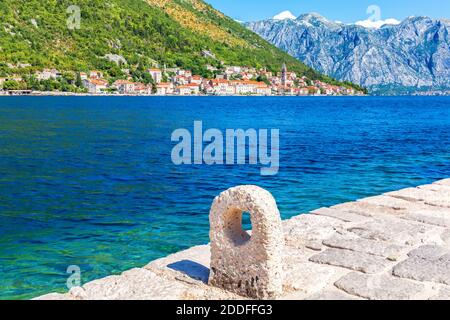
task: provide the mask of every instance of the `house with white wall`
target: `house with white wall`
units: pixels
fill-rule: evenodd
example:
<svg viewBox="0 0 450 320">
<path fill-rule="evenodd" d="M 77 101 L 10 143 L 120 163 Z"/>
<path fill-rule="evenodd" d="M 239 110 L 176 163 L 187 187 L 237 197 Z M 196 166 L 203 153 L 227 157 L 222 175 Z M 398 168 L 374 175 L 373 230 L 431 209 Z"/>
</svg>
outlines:
<svg viewBox="0 0 450 320">
<path fill-rule="evenodd" d="M 149 69 L 148 71 L 152 77 L 155 83 L 158 84 L 162 82 L 163 74 L 161 69 L 153 68 L 154 69 Z"/>
</svg>

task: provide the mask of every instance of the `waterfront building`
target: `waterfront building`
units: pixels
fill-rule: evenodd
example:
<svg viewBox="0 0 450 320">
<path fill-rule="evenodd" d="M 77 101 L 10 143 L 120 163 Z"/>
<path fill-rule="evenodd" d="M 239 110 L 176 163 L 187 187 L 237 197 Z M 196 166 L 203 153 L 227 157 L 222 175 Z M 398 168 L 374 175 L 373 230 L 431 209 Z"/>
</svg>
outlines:
<svg viewBox="0 0 450 320">
<path fill-rule="evenodd" d="M 95 70 L 91 70 L 93 71 L 90 71 L 89 76 L 90 79 L 102 79 L 103 77 L 103 72 Z"/>
<path fill-rule="evenodd" d="M 162 69 L 152 68 L 154 69 L 149 69 L 148 71 L 152 77 L 155 83 L 158 84 L 162 82 L 163 74 L 161 70 Z"/>
<path fill-rule="evenodd" d="M 192 84 L 200 85 L 202 83 L 203 79 L 202 77 L 197 75 L 194 75 L 188 78 L 188 83 L 190 84 L 194 83 Z"/>
<path fill-rule="evenodd" d="M 35 74 L 37 80 L 40 81 L 52 79 L 54 79 L 54 80 L 60 77 L 61 77 L 61 72 L 55 69 L 45 69 L 42 71 L 37 71 Z"/>
<path fill-rule="evenodd" d="M 84 88 L 85 87 L 88 91 L 89 93 L 94 94 L 100 94 L 105 92 L 105 91 L 108 87 L 108 81 L 101 79 L 87 79 L 83 81 Z"/>
<path fill-rule="evenodd" d="M 112 86 L 118 90 L 116 91 L 120 94 L 133 94 L 135 91 L 135 84 L 132 82 L 128 80 L 116 80 L 113 84 Z"/>
<path fill-rule="evenodd" d="M 174 93 L 174 87 L 173 83 L 169 82 L 162 82 L 156 85 L 156 95 L 169 95 Z"/>
</svg>

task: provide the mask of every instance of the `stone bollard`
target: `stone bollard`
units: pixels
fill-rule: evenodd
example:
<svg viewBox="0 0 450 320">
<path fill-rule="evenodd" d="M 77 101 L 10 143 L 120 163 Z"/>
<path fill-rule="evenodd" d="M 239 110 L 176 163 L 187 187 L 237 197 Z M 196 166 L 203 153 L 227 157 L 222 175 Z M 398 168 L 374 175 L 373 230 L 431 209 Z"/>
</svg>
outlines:
<svg viewBox="0 0 450 320">
<path fill-rule="evenodd" d="M 283 273 L 282 259 L 284 240 L 280 215 L 275 200 L 269 192 L 257 186 L 238 186 L 221 193 L 213 202 L 210 213 L 211 267 L 209 279 L 209 284 L 243 296 L 258 299 L 274 299 L 282 293 Z M 242 212 L 249 212 L 252 225 L 251 235 L 242 229 Z"/>
</svg>

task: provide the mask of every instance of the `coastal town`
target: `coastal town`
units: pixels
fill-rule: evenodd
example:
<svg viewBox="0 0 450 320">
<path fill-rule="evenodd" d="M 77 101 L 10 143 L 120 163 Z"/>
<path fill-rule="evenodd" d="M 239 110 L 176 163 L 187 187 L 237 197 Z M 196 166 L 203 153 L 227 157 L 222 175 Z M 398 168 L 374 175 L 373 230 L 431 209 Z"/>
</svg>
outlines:
<svg viewBox="0 0 450 320">
<path fill-rule="evenodd" d="M 45 94 L 60 95 L 80 94 L 85 95 L 118 95 L 195 96 L 202 95 L 225 96 L 342 96 L 365 95 L 349 86 L 332 85 L 318 80 L 311 80 L 304 76 L 300 77 L 294 72 L 289 71 L 284 63 L 276 74 L 265 69 L 258 70 L 254 67 L 226 66 L 221 70 L 211 66 L 206 67 L 214 74 L 214 78 L 205 78 L 199 75 L 193 74 L 191 70 L 187 70 L 180 68 L 151 68 L 144 71 L 148 79 L 147 83 L 135 81 L 129 76 L 123 79 L 108 79 L 102 71 L 93 70 L 85 72 L 61 72 L 55 69 L 45 69 L 41 71 L 36 71 L 31 77 L 34 83 L 47 83 L 51 81 L 57 81 L 63 78 L 68 86 L 80 89 L 76 91 L 52 89 L 34 90 L 20 85 L 26 81 L 21 76 L 15 75 L 8 77 L 0 77 L 0 95 L 41 95 Z"/>
</svg>

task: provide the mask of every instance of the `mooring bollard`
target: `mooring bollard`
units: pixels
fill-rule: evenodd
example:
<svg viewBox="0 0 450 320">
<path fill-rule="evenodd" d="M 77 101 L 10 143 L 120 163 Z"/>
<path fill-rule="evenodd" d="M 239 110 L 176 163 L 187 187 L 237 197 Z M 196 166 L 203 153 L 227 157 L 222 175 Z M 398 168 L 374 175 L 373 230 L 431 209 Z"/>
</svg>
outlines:
<svg viewBox="0 0 450 320">
<path fill-rule="evenodd" d="M 283 273 L 282 259 L 284 240 L 280 215 L 274 198 L 268 191 L 256 186 L 240 186 L 227 190 L 216 197 L 212 205 L 210 214 L 211 266 L 209 284 L 243 296 L 258 299 L 266 299 L 275 298 L 282 293 Z M 244 212 L 249 212 L 252 225 L 251 235 L 242 228 L 242 216 Z"/>
</svg>

